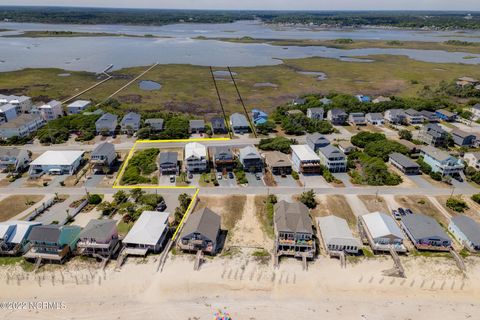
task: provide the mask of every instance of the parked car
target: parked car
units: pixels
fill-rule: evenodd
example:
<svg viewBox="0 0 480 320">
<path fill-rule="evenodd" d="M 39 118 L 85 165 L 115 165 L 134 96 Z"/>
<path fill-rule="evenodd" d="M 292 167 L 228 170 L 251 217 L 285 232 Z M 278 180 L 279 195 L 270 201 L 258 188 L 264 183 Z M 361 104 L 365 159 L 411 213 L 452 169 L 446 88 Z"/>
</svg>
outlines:
<svg viewBox="0 0 480 320">
<path fill-rule="evenodd" d="M 401 217 L 400 213 L 396 210 L 392 210 L 392 214 L 396 220 L 400 220 L 401 218 Z"/>
<path fill-rule="evenodd" d="M 233 173 L 231 172 L 228 173 L 228 178 L 230 179 L 234 179 L 235 177 Z"/>
<path fill-rule="evenodd" d="M 158 205 L 157 204 L 156 211 L 162 212 L 166 210 L 167 206 L 165 202 L 166 201 L 161 201 Z"/>
<path fill-rule="evenodd" d="M 261 178 L 259 174 L 258 173 L 256 174 L 255 175 L 256 180 L 261 180 Z"/>
<path fill-rule="evenodd" d="M 217 175 L 217 180 L 222 180 L 222 175 L 223 174 L 219 173 Z"/>
<path fill-rule="evenodd" d="M 191 172 L 190 174 L 189 172 L 188 179 L 192 179 L 193 178 L 193 174 Z"/>
<path fill-rule="evenodd" d="M 413 211 L 411 209 L 407 208 L 405 210 L 406 214 L 413 214 Z"/>
<path fill-rule="evenodd" d="M 176 176 L 172 175 L 170 177 L 170 182 L 173 183 L 175 182 L 175 177 Z"/>
<path fill-rule="evenodd" d="M 402 208 L 398 208 L 398 213 L 399 211 L 400 215 L 405 216 L 406 214 L 404 209 Z"/>
</svg>

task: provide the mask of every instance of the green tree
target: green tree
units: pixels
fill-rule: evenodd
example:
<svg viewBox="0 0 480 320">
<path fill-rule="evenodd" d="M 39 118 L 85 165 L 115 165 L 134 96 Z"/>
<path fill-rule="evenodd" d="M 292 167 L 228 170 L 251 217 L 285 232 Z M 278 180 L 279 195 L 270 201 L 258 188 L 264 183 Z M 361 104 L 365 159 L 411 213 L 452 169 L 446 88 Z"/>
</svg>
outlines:
<svg viewBox="0 0 480 320">
<path fill-rule="evenodd" d="M 301 202 L 310 209 L 316 208 L 317 204 L 315 197 L 315 193 L 312 188 L 312 190 L 307 191 L 302 193 L 300 197 L 300 202 Z"/>
<path fill-rule="evenodd" d="M 363 148 L 370 142 L 386 140 L 386 138 L 384 134 L 379 133 L 375 133 L 367 131 L 363 131 L 359 133 L 353 136 L 352 135 L 351 142 L 352 144 L 358 147 Z"/>
<path fill-rule="evenodd" d="M 408 140 L 408 141 L 412 140 L 413 136 L 411 132 L 411 131 L 404 129 L 403 129 L 399 131 L 399 135 L 400 139 Z"/>
<path fill-rule="evenodd" d="M 143 196 L 145 194 L 145 190 L 144 192 L 141 188 L 135 188 L 130 190 L 130 196 L 134 199 L 135 203 L 136 201 L 137 203 L 141 196 Z"/>
<path fill-rule="evenodd" d="M 114 194 L 113 197 L 116 203 L 119 204 L 124 202 L 128 197 L 125 191 L 121 190 L 120 190 Z"/>
</svg>

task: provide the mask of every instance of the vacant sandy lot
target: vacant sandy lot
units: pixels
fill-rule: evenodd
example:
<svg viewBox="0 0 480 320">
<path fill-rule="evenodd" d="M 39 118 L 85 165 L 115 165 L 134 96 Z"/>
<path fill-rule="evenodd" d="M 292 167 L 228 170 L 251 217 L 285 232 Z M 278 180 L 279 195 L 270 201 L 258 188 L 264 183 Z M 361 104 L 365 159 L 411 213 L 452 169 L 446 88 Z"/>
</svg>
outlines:
<svg viewBox="0 0 480 320">
<path fill-rule="evenodd" d="M 45 197 L 42 195 L 11 195 L 0 201 L 0 221 L 4 221 L 8 220 L 27 209 Z"/>
</svg>

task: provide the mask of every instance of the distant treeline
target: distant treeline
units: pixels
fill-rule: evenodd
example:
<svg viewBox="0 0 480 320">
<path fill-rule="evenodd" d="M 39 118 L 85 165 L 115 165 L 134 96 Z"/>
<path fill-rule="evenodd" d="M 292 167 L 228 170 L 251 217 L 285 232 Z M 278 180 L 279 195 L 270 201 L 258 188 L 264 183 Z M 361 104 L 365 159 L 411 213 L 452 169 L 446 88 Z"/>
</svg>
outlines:
<svg viewBox="0 0 480 320">
<path fill-rule="evenodd" d="M 42 7 L 24 7 L 6 6 L 0 8 L 0 20 L 6 19 L 17 22 L 56 23 L 83 24 L 120 24 L 143 25 L 162 25 L 182 22 L 189 23 L 225 23 L 244 20 L 260 19 L 268 23 L 293 23 L 323 25 L 340 27 L 373 26 L 386 26 L 404 28 L 460 29 L 480 29 L 480 13 L 454 12 L 384 11 L 331 11 L 327 12 L 317 11 L 249 11 L 201 10 L 172 10 L 150 9 L 116 9 L 92 8 Z"/>
</svg>

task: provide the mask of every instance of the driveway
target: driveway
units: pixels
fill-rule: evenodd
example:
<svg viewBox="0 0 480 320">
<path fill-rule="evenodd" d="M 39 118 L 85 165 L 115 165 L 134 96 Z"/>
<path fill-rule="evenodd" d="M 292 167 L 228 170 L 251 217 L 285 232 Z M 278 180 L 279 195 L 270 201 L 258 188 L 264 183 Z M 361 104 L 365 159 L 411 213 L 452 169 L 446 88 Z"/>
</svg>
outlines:
<svg viewBox="0 0 480 320">
<path fill-rule="evenodd" d="M 297 187 L 298 185 L 296 180 L 290 175 L 283 177 L 280 175 L 278 175 L 274 176 L 277 186 L 288 187 Z"/>
<path fill-rule="evenodd" d="M 162 186 L 175 186 L 176 181 L 172 182 L 174 183 L 170 182 L 170 175 L 160 175 L 159 180 L 159 185 Z"/>
<path fill-rule="evenodd" d="M 35 220 L 43 223 L 44 224 L 50 224 L 54 221 L 58 221 L 60 223 L 67 218 L 67 211 L 72 212 L 75 208 L 69 208 L 70 204 L 82 198 L 82 196 L 78 195 L 76 196 L 70 196 L 69 198 L 62 202 L 54 205 L 40 215 Z"/>
<path fill-rule="evenodd" d="M 423 178 L 422 175 L 408 175 L 409 179 L 413 181 L 418 187 L 428 189 L 428 188 L 432 188 L 433 186 L 430 182 Z"/>
<path fill-rule="evenodd" d="M 348 173 L 332 173 L 335 178 L 343 182 L 343 184 L 347 187 L 354 187 L 352 183 L 350 181 L 350 175 L 349 177 Z"/>
<path fill-rule="evenodd" d="M 251 187 L 256 187 L 263 186 L 265 185 L 263 181 L 263 174 L 261 173 L 257 173 L 260 175 L 261 179 L 259 180 L 256 179 L 255 174 L 246 172 L 245 174 L 248 181 L 248 186 Z"/>
<path fill-rule="evenodd" d="M 227 178 L 229 177 L 223 176 L 221 180 L 219 180 L 217 179 L 218 182 L 220 187 L 237 187 L 237 185 L 235 177 L 232 179 Z"/>
<path fill-rule="evenodd" d="M 328 183 L 326 182 L 324 178 L 320 175 L 319 174 L 315 175 L 302 175 L 304 174 L 300 175 L 300 179 L 303 183 L 305 188 L 327 187 L 330 188 L 333 187 Z"/>
<path fill-rule="evenodd" d="M 93 174 L 95 175 L 91 175 L 90 178 L 85 181 L 84 184 L 85 187 L 95 187 L 103 181 L 104 175 L 100 174 Z"/>
</svg>

